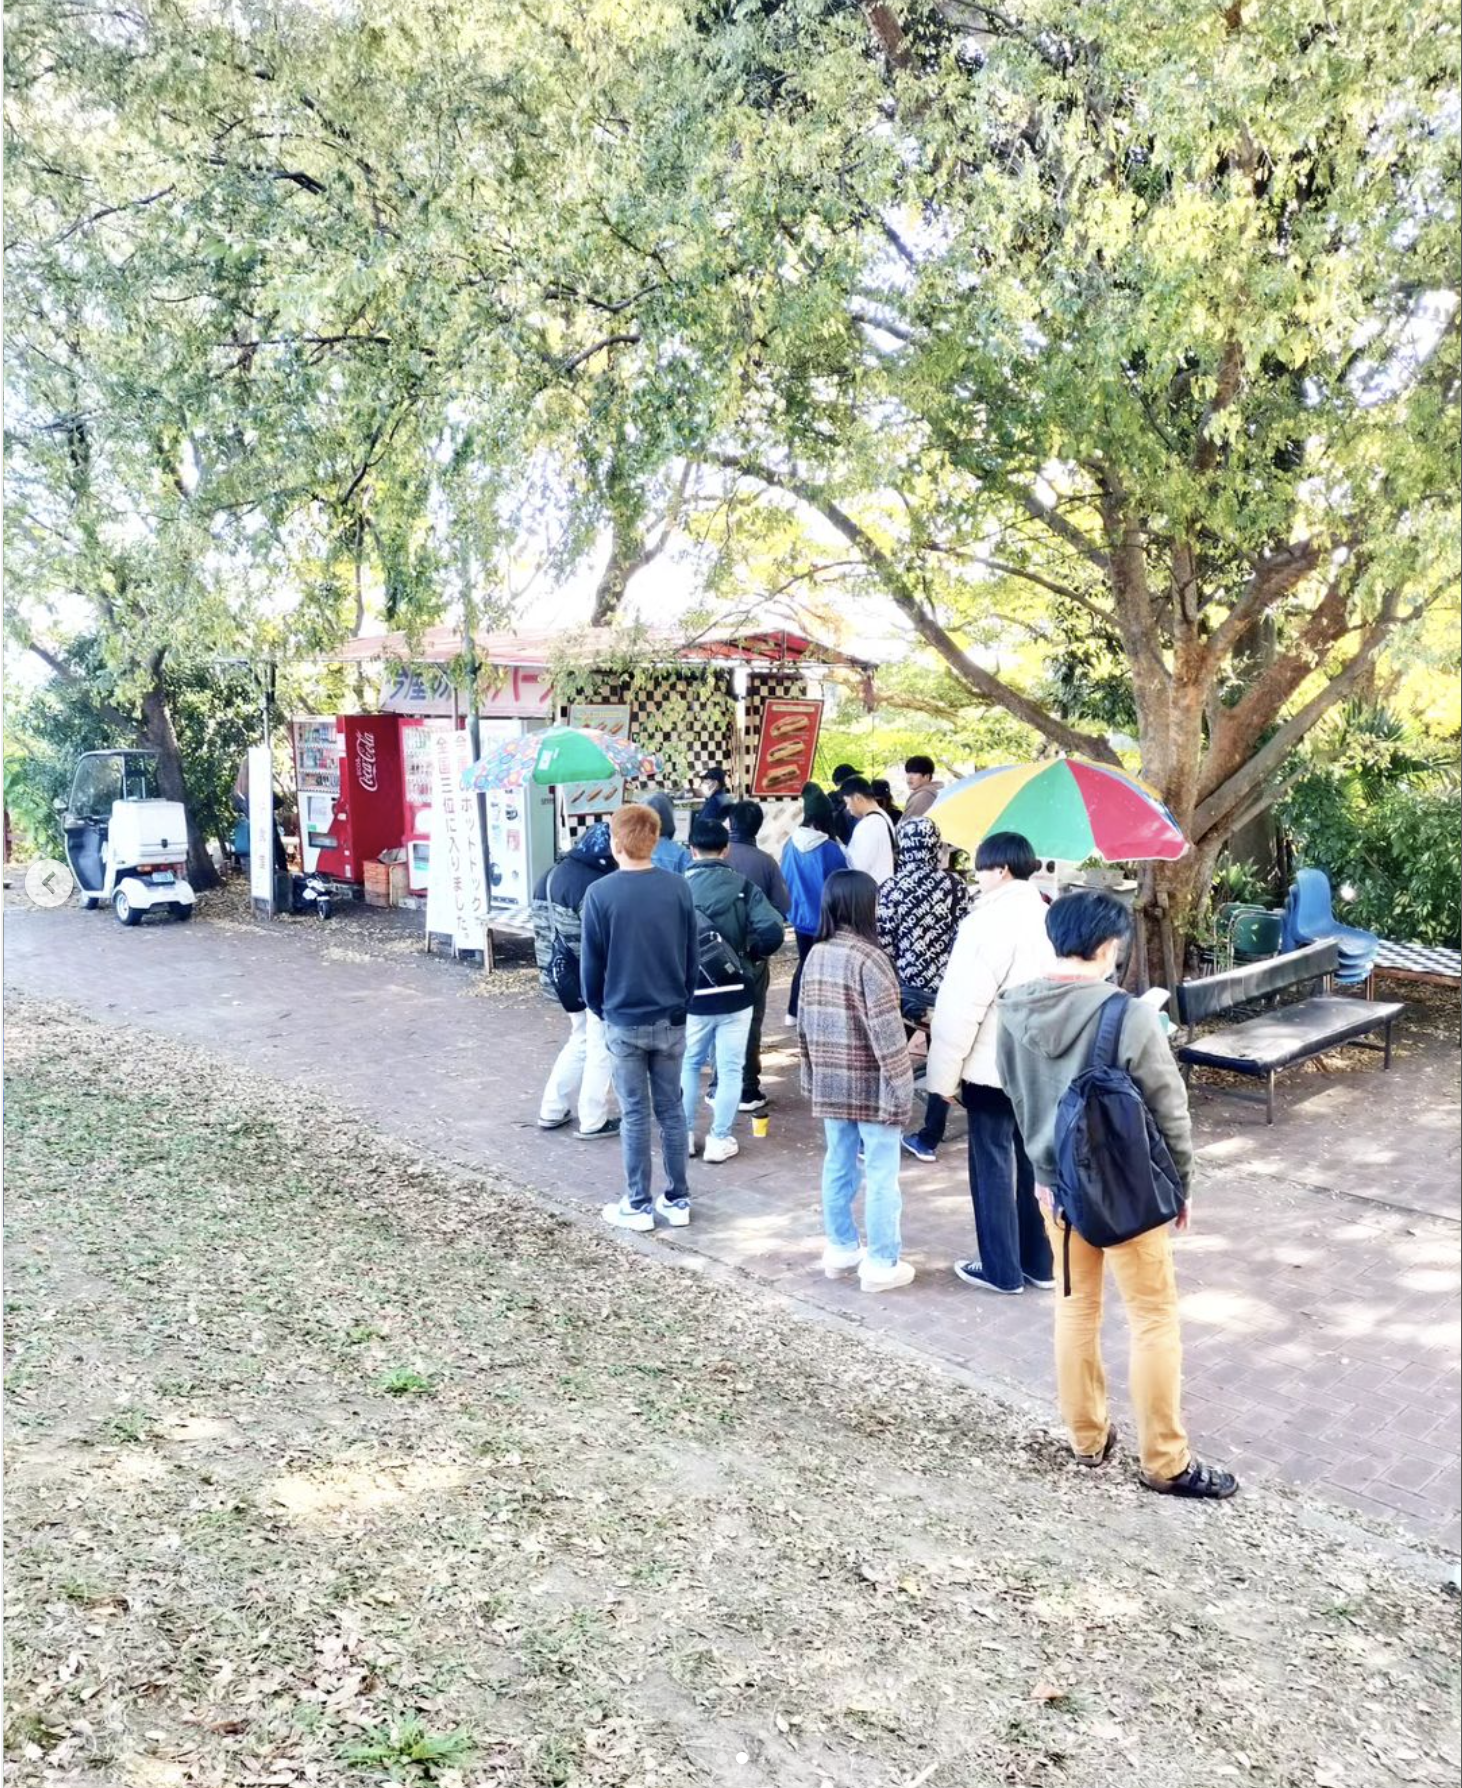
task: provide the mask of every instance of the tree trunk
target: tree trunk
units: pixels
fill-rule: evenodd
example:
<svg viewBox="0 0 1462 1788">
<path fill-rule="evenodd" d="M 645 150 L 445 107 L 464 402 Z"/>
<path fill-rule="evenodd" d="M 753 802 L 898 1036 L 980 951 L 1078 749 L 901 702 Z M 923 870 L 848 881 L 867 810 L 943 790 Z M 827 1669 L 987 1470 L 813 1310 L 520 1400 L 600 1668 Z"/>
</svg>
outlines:
<svg viewBox="0 0 1462 1788">
<path fill-rule="evenodd" d="M 203 839 L 196 826 L 188 799 L 180 751 L 167 704 L 160 664 L 155 667 L 153 683 L 144 696 L 142 706 L 144 735 L 147 745 L 157 753 L 159 786 L 162 798 L 182 803 L 187 818 L 188 878 L 196 892 L 218 887 L 219 879 Z"/>
</svg>

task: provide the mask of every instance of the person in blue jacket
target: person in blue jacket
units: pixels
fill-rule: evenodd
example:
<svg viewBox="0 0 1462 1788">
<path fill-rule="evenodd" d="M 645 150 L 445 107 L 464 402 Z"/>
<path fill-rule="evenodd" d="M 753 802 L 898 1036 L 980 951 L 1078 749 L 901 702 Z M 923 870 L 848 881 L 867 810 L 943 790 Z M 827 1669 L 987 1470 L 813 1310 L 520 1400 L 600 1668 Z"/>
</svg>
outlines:
<svg viewBox="0 0 1462 1788">
<path fill-rule="evenodd" d="M 792 834 L 782 852 L 781 868 L 790 898 L 789 920 L 794 933 L 799 958 L 789 995 L 788 1023 L 796 1020 L 803 967 L 817 937 L 820 922 L 823 886 L 831 874 L 848 867 L 846 853 L 837 838 L 837 822 L 831 802 L 825 792 L 816 783 L 806 784 L 803 791 L 803 822 Z"/>
<path fill-rule="evenodd" d="M 655 865 L 672 873 L 683 874 L 690 866 L 692 860 L 690 851 L 676 839 L 676 816 L 672 799 L 662 791 L 646 795 L 644 804 L 654 811 L 659 819 L 661 836 L 655 848 L 652 859 Z"/>
</svg>

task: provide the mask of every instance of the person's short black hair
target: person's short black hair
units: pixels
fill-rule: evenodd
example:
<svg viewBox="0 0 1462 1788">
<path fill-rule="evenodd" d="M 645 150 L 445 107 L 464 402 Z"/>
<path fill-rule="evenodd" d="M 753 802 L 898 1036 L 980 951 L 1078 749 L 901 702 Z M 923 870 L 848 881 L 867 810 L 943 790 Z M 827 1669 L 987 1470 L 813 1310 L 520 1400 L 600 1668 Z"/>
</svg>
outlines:
<svg viewBox="0 0 1462 1788">
<path fill-rule="evenodd" d="M 718 784 L 723 790 L 727 785 L 727 774 L 724 768 L 718 765 L 710 765 L 701 774 L 700 781 L 712 781 Z"/>
<path fill-rule="evenodd" d="M 747 840 L 754 841 L 764 822 L 764 812 L 759 803 L 750 799 L 744 799 L 734 805 L 729 816 L 730 823 L 746 836 Z"/>
<path fill-rule="evenodd" d="M 1093 961 L 1105 943 L 1115 939 L 1124 943 L 1132 936 L 1133 920 L 1129 909 L 1110 893 L 1094 890 L 1075 890 L 1054 901 L 1045 915 L 1047 935 L 1058 957 Z"/>
<path fill-rule="evenodd" d="M 872 877 L 861 871 L 845 869 L 830 874 L 823 886 L 817 943 L 829 942 L 840 929 L 849 929 L 870 942 L 878 943 L 876 916 L 877 886 Z"/>
<path fill-rule="evenodd" d="M 856 777 L 860 774 L 854 766 L 846 763 L 842 763 L 835 767 L 832 773 L 832 780 L 834 787 L 840 787 L 849 777 Z"/>
<path fill-rule="evenodd" d="M 728 827 L 722 821 L 713 818 L 697 817 L 692 823 L 689 842 L 692 850 L 719 854 L 729 848 L 730 838 Z"/>
<path fill-rule="evenodd" d="M 916 754 L 906 759 L 903 767 L 906 774 L 910 773 L 933 776 L 935 771 L 934 759 L 926 755 Z"/>
<path fill-rule="evenodd" d="M 860 774 L 854 773 L 845 778 L 839 785 L 839 791 L 845 799 L 852 796 L 861 796 L 871 799 L 875 798 L 873 787 L 869 780 Z"/>
<path fill-rule="evenodd" d="M 1028 881 L 1041 867 L 1029 840 L 1022 834 L 1010 831 L 989 834 L 980 843 L 976 850 L 975 865 L 977 871 L 1008 870 L 1014 880 Z"/>
</svg>

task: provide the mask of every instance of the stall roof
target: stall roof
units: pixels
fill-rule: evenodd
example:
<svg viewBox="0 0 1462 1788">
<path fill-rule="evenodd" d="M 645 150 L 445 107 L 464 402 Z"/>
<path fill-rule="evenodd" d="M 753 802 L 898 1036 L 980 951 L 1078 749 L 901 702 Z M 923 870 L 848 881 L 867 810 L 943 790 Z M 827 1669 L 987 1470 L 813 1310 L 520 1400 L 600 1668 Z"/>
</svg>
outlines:
<svg viewBox="0 0 1462 1788">
<path fill-rule="evenodd" d="M 874 665 L 790 631 L 778 630 L 704 636 L 688 641 L 665 631 L 641 636 L 654 653 L 663 652 L 665 662 L 740 662 L 756 668 L 788 664 L 840 666 L 868 672 Z M 484 665 L 524 667 L 550 665 L 561 648 L 571 645 L 590 659 L 611 658 L 623 650 L 627 638 L 616 629 L 588 628 L 579 631 L 558 633 L 486 632 L 476 635 L 477 654 Z M 418 664 L 451 662 L 463 651 L 461 629 L 440 626 L 424 629 L 414 645 L 403 631 L 347 640 L 331 657 L 332 661 L 350 663 L 397 661 Z"/>
</svg>

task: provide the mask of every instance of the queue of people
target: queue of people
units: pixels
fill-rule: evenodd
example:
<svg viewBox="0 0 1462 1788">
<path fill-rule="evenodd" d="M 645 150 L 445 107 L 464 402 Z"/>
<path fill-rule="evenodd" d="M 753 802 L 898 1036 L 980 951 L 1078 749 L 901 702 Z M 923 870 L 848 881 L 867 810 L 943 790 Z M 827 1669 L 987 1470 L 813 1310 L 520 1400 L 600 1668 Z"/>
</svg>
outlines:
<svg viewBox="0 0 1462 1788">
<path fill-rule="evenodd" d="M 1099 1334 L 1107 1254 L 1132 1327 L 1132 1382 L 1144 1485 L 1170 1495 L 1213 1498 L 1233 1494 L 1235 1479 L 1192 1458 L 1180 1419 L 1177 1297 L 1167 1222 L 1102 1247 L 1074 1232 L 1058 1156 L 1107 1001 L 1119 998 L 1124 1010 L 1101 1030 L 1169 1166 L 1185 1225 L 1193 1159 L 1185 1090 L 1153 1010 L 1105 985 L 1130 938 L 1131 914 L 1111 896 L 1081 890 L 1049 904 L 1031 881 L 1038 865 L 1029 841 L 1012 832 L 985 838 L 975 858 L 976 897 L 946 868 L 938 826 L 925 815 L 939 793 L 929 758 L 909 760 L 909 807 L 897 822 L 870 779 L 841 764 L 830 796 L 814 783 L 802 790 L 802 818 L 777 861 L 756 843 L 764 816 L 756 803 L 732 801 L 722 771 L 707 771 L 684 865 L 670 801 L 652 796 L 593 826 L 534 892 L 539 975 L 569 1016 L 570 1032 L 543 1093 L 538 1123 L 547 1130 L 567 1125 L 577 1100 L 580 1138 L 620 1135 L 625 1189 L 602 1209 L 610 1225 L 641 1231 L 691 1222 L 690 1155 L 716 1167 L 737 1157 L 736 1116 L 766 1112 L 760 1053 L 772 961 L 791 927 L 797 955 L 787 1014 L 797 1031 L 802 1088 L 823 1128 L 823 1270 L 831 1277 L 854 1272 L 864 1292 L 899 1290 L 916 1278 L 902 1251 L 901 1159 L 935 1160 L 954 1100 L 964 1107 L 976 1253 L 953 1264 L 963 1284 L 1000 1297 L 1057 1289 L 1058 1396 L 1077 1460 L 1097 1467 L 1112 1453 Z M 915 1082 L 910 1039 L 928 1029 L 924 1122 L 911 1129 Z M 653 1195 L 653 1130 L 658 1130 L 665 1189 Z M 695 1135 L 703 1098 L 711 1107 L 704 1140 Z M 617 1119 L 606 1109 L 610 1082 L 620 1107 Z M 853 1212 L 863 1189 L 863 1233 Z"/>
</svg>

